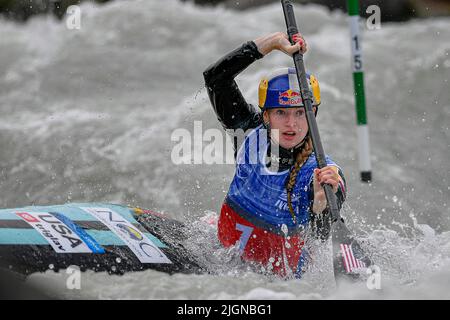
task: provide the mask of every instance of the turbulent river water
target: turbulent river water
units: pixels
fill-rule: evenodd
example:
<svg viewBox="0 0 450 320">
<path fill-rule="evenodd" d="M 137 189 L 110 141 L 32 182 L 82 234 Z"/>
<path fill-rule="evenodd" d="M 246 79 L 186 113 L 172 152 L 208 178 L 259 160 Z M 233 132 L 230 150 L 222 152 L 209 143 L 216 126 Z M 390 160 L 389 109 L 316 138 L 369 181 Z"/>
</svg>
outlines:
<svg viewBox="0 0 450 320">
<path fill-rule="evenodd" d="M 0 19 L 0 207 L 5 208 L 73 202 L 113 202 L 149 208 L 165 213 L 190 225 L 193 232 L 187 245 L 212 266 L 219 265 L 224 270 L 217 275 L 169 275 L 153 271 L 114 276 L 102 273 L 84 272 L 80 290 L 67 290 L 63 284 L 64 273 L 33 274 L 29 280 L 65 298 L 262 299 L 345 299 L 450 298 L 450 167 L 447 161 L 450 155 L 450 55 L 450 18 L 415 20 L 399 24 L 382 23 L 380 30 L 369 30 L 362 22 L 368 121 L 370 133 L 373 182 L 367 185 L 359 181 L 356 126 L 350 58 L 349 26 L 346 14 L 317 6 L 296 6 L 297 22 L 309 45 L 305 66 L 318 77 L 322 92 L 322 103 L 317 119 L 325 150 L 340 164 L 347 178 L 348 198 L 342 213 L 349 227 L 364 244 L 381 271 L 381 290 L 369 290 L 365 282 L 335 287 L 330 266 L 326 258 L 302 280 L 270 279 L 246 269 L 226 250 L 220 248 L 215 236 L 216 227 L 205 222 L 216 217 L 234 172 L 233 164 L 173 164 L 172 153 L 175 143 L 171 137 L 174 130 L 182 128 L 194 133 L 194 121 L 201 121 L 202 130 L 221 129 L 206 95 L 202 73 L 207 66 L 242 43 L 267 33 L 285 30 L 281 7 L 277 4 L 242 12 L 221 8 L 203 8 L 173 0 L 147 1 L 117 1 L 99 7 L 86 4 L 81 5 L 81 30 L 69 30 L 65 24 L 50 17 L 35 17 L 24 25 Z M 249 103 L 257 104 L 257 86 L 259 79 L 268 69 L 292 64 L 290 57 L 278 52 L 257 61 L 238 77 L 237 82 Z M 195 144 L 194 149 L 201 153 L 203 147 Z"/>
</svg>

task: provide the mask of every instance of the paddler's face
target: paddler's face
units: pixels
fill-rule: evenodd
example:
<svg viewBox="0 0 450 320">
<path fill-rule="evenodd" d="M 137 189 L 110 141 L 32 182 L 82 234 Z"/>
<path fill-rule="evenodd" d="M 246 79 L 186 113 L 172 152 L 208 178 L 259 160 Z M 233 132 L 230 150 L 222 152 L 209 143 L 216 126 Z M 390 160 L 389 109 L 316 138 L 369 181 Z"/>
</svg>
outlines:
<svg viewBox="0 0 450 320">
<path fill-rule="evenodd" d="M 266 110 L 263 115 L 265 122 L 270 124 L 271 132 L 271 138 L 282 147 L 286 149 L 290 149 L 298 145 L 305 137 L 308 131 L 308 125 L 304 107 L 299 107 L 297 108 L 278 108 Z M 278 133 L 274 129 L 278 129 Z"/>
</svg>

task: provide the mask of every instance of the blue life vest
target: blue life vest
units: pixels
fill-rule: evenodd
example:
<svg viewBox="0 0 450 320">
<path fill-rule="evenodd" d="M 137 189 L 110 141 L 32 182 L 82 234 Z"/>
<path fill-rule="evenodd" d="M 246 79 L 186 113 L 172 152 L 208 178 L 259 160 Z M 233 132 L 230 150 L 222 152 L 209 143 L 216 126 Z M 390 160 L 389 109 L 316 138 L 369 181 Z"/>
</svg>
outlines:
<svg viewBox="0 0 450 320">
<path fill-rule="evenodd" d="M 289 170 L 278 172 L 270 171 L 266 165 L 267 150 L 270 145 L 267 136 L 267 131 L 261 124 L 247 135 L 236 156 L 236 172 L 226 198 L 226 203 L 245 219 L 259 227 L 277 234 L 286 235 L 286 230 L 282 230 L 282 226 L 286 225 L 288 235 L 298 232 L 298 228 L 304 229 L 310 221 L 310 209 L 312 202 L 310 198 L 313 171 L 317 166 L 315 154 L 311 154 L 299 171 L 296 182 L 291 195 L 292 206 L 294 210 L 297 224 L 294 223 L 287 201 L 286 182 L 289 176 Z M 338 166 L 327 156 L 326 160 L 328 165 Z"/>
</svg>

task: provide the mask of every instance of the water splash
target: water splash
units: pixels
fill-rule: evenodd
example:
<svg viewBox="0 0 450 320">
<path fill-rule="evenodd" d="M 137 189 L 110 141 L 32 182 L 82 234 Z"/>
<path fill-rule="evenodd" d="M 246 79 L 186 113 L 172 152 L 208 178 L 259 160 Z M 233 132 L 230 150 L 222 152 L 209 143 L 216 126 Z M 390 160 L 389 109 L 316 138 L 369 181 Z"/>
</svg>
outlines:
<svg viewBox="0 0 450 320">
<path fill-rule="evenodd" d="M 346 15 L 316 6 L 297 6 L 296 13 L 310 49 L 306 57 L 307 67 L 319 77 L 323 99 L 318 119 L 325 150 L 343 167 L 349 190 L 343 214 L 348 225 L 382 271 L 382 292 L 369 291 L 364 283 L 334 288 L 327 245 L 318 246 L 310 269 L 301 281 L 271 278 L 256 272 L 254 266 L 243 264 L 235 250 L 221 248 L 213 226 L 201 220 L 205 212 L 218 212 L 234 171 L 233 165 L 197 165 L 175 166 L 170 162 L 170 134 L 176 127 L 191 130 L 193 121 L 202 120 L 204 129 L 219 127 L 203 86 L 202 71 L 221 56 L 244 42 L 266 33 L 285 29 L 279 5 L 270 5 L 246 12 L 235 12 L 220 8 L 200 8 L 173 0 L 114 2 L 101 7 L 82 4 L 82 29 L 77 33 L 48 17 L 35 17 L 24 26 L 0 20 L 0 108 L 3 112 L 0 121 L 0 186 L 2 207 L 17 207 L 33 204 L 53 204 L 71 201 L 104 201 L 131 204 L 166 212 L 191 224 L 193 232 L 188 245 L 204 263 L 217 267 L 215 275 L 169 275 L 149 271 L 117 277 L 89 272 L 83 274 L 82 290 L 77 293 L 61 288 L 57 293 L 67 297 L 122 298 L 214 299 L 277 298 L 297 299 L 338 298 L 449 298 L 450 226 L 448 152 L 450 113 L 450 94 L 448 78 L 450 26 L 448 17 L 398 24 L 383 24 L 381 30 L 364 33 L 367 101 L 375 179 L 369 186 L 359 183 L 354 116 Z M 248 68 L 236 79 L 248 101 L 256 104 L 258 78 L 268 69 L 289 64 L 291 59 L 281 54 L 271 54 Z M 59 276 L 50 271 L 42 275 L 33 275 L 29 281 L 58 282 Z"/>
</svg>

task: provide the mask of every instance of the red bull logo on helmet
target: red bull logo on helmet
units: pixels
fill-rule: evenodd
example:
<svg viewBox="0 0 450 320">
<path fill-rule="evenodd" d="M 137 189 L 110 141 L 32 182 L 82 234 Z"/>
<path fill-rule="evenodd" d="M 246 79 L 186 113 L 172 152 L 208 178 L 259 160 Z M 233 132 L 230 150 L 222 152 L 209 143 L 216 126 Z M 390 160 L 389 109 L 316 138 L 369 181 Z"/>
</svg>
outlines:
<svg viewBox="0 0 450 320">
<path fill-rule="evenodd" d="M 279 93 L 279 104 L 282 105 L 294 106 L 301 105 L 302 103 L 302 99 L 300 93 L 289 89 L 289 90 Z"/>
</svg>

